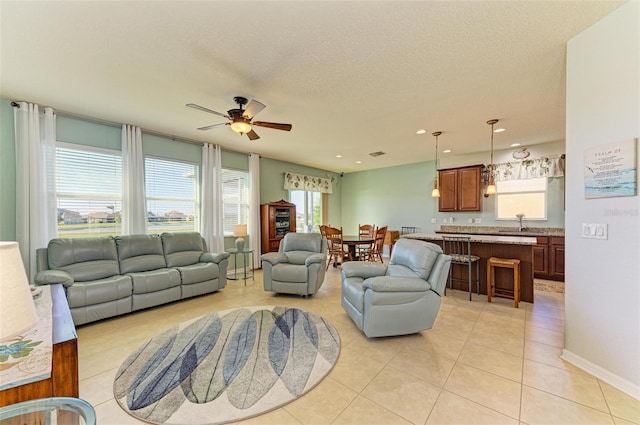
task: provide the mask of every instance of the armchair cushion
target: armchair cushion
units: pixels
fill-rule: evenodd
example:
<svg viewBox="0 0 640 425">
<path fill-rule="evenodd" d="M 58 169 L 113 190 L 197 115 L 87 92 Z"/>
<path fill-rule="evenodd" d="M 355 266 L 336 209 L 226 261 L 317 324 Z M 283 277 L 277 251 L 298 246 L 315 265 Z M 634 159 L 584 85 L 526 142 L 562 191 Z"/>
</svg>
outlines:
<svg viewBox="0 0 640 425">
<path fill-rule="evenodd" d="M 357 261 L 342 263 L 342 274 L 343 278 L 356 277 L 366 278 L 385 275 L 387 271 L 387 265 L 382 263 L 365 262 Z"/>
<path fill-rule="evenodd" d="M 377 292 L 424 292 L 431 289 L 431 285 L 426 281 L 418 278 L 387 276 L 380 276 L 367 279 L 363 282 L 363 289 L 370 289 Z"/>
<path fill-rule="evenodd" d="M 271 265 L 275 265 L 279 263 L 284 263 L 288 262 L 288 258 L 285 254 L 278 252 L 270 252 L 272 253 L 263 254 L 261 258 L 263 262 L 267 262 L 271 264 Z"/>
<path fill-rule="evenodd" d="M 403 239 L 403 242 L 394 246 L 393 254 L 390 260 L 389 265 L 391 275 L 407 275 L 407 269 L 411 270 L 421 279 L 428 279 L 432 268 L 438 256 L 443 254 L 442 249 L 437 245 L 417 240 Z M 402 267 L 392 267 L 400 264 Z"/>
</svg>

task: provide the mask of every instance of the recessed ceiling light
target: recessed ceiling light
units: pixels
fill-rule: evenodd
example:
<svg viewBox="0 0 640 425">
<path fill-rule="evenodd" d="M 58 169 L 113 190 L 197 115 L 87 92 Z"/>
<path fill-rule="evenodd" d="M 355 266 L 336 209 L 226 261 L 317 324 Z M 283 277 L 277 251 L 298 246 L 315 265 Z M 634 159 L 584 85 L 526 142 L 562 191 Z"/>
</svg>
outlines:
<svg viewBox="0 0 640 425">
<path fill-rule="evenodd" d="M 337 156 L 336 154 L 336 158 L 342 158 L 342 155 L 338 154 Z"/>
<path fill-rule="evenodd" d="M 451 149 L 447 149 L 442 152 L 444 153 L 451 153 Z"/>
<path fill-rule="evenodd" d="M 421 129 L 417 131 L 416 132 L 417 135 L 425 134 L 426 132 L 426 130 L 425 129 Z"/>
<path fill-rule="evenodd" d="M 513 147 L 517 147 L 521 145 L 520 143 L 514 143 L 509 146 Z"/>
<path fill-rule="evenodd" d="M 498 128 L 494 130 L 494 133 L 500 133 L 506 131 L 506 129 L 504 128 Z"/>
<path fill-rule="evenodd" d="M 361 164 L 363 162 L 359 160 L 355 162 L 358 164 Z"/>
</svg>

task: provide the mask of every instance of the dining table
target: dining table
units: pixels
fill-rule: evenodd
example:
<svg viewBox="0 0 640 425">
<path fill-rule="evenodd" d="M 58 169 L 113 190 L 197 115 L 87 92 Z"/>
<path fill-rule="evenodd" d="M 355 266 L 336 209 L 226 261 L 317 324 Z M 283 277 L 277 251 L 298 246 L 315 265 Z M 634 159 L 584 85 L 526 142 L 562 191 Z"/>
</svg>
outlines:
<svg viewBox="0 0 640 425">
<path fill-rule="evenodd" d="M 359 245 L 372 245 L 375 241 L 375 237 L 366 235 L 343 235 L 343 241 L 344 245 L 347 245 L 348 251 L 351 259 L 355 260 L 359 259 L 356 253 L 356 247 Z"/>
</svg>

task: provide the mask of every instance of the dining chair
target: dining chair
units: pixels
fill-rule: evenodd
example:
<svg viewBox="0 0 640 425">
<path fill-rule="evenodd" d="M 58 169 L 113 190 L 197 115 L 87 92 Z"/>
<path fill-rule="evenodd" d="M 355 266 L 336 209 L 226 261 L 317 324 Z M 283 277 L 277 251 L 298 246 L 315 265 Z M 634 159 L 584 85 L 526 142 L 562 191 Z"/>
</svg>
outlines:
<svg viewBox="0 0 640 425">
<path fill-rule="evenodd" d="M 476 283 L 477 293 L 479 295 L 480 274 L 479 265 L 480 261 L 480 257 L 471 253 L 471 236 L 448 236 L 442 235 L 443 245 L 443 249 L 444 253 L 452 257 L 451 264 L 452 265 L 449 271 L 449 288 L 452 289 L 452 281 L 468 282 L 469 300 L 472 301 L 472 284 Z M 453 265 L 461 265 L 467 267 L 467 278 L 461 278 L 453 277 Z M 475 262 L 476 267 L 475 280 L 473 277 L 472 266 Z"/>
<path fill-rule="evenodd" d="M 388 226 L 384 226 L 376 229 L 375 234 L 375 240 L 371 250 L 369 254 L 366 258 L 367 261 L 376 261 L 376 258 L 380 260 L 383 264 L 383 259 L 382 257 L 384 245 L 385 238 L 387 231 Z"/>
<path fill-rule="evenodd" d="M 358 235 L 361 237 L 365 237 L 374 238 L 375 236 L 375 225 L 364 224 L 366 225 L 359 225 L 359 231 Z M 359 258 L 366 258 L 369 254 L 373 246 L 373 243 L 369 244 L 357 244 L 357 253 Z"/>
<path fill-rule="evenodd" d="M 345 258 L 352 259 L 350 254 L 344 247 L 342 228 L 336 228 L 327 226 L 325 230 L 326 237 L 328 244 L 329 259 L 326 268 L 327 269 L 332 262 L 335 267 L 344 262 Z"/>
</svg>

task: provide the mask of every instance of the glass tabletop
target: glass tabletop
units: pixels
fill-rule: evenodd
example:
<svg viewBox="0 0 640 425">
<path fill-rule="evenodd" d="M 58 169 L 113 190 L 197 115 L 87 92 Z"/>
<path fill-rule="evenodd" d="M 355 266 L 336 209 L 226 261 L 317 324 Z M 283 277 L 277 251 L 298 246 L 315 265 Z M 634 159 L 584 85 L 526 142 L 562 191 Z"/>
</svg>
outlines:
<svg viewBox="0 0 640 425">
<path fill-rule="evenodd" d="M 229 248 L 225 250 L 225 251 L 231 254 L 237 254 L 242 253 L 246 254 L 247 253 L 251 253 L 255 250 L 248 248 L 246 248 L 241 251 L 239 251 L 235 248 Z"/>
<path fill-rule="evenodd" d="M 84 400 L 78 398 L 64 397 L 53 397 L 26 401 L 6 406 L 0 408 L 0 425 L 42 424 L 95 425 L 96 421 L 95 411 L 91 405 Z"/>
</svg>

